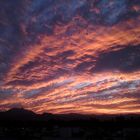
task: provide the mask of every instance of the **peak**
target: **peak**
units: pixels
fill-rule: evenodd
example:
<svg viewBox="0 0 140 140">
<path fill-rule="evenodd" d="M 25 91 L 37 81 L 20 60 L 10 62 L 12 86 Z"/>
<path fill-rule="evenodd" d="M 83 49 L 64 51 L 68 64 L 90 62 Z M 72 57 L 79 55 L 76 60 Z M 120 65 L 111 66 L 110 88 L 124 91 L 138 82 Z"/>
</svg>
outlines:
<svg viewBox="0 0 140 140">
<path fill-rule="evenodd" d="M 7 111 L 3 112 L 0 112 L 0 120 L 32 120 L 36 118 L 37 116 L 35 113 L 29 110 L 26 110 L 22 108 L 14 108 Z"/>
<path fill-rule="evenodd" d="M 35 114 L 35 113 L 29 110 L 28 110 L 21 108 L 13 108 L 9 110 L 4 113 L 8 113 L 21 114 Z"/>
<path fill-rule="evenodd" d="M 21 108 L 13 108 L 7 111 L 8 112 L 32 112 L 32 111 Z"/>
</svg>

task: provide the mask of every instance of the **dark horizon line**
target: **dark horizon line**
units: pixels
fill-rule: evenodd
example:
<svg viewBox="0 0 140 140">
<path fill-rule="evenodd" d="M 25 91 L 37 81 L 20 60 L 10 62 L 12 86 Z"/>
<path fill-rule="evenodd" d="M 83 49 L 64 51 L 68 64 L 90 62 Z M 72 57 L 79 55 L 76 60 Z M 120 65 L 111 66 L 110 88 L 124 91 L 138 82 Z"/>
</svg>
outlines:
<svg viewBox="0 0 140 140">
<path fill-rule="evenodd" d="M 6 113 L 12 111 L 22 111 L 22 110 L 27 112 L 31 112 L 34 113 L 34 114 L 39 116 L 40 115 L 50 114 L 51 115 L 58 116 L 65 115 L 65 116 L 69 115 L 73 115 L 88 116 L 125 116 L 129 115 L 127 116 L 131 115 L 135 115 L 140 116 L 140 113 L 135 112 L 137 113 L 132 112 L 134 113 L 120 113 L 116 114 L 118 113 L 114 114 L 116 113 L 112 114 L 114 113 L 110 114 L 106 113 L 100 113 L 90 114 L 86 113 L 88 114 L 76 113 L 51 113 L 49 112 L 37 113 L 31 110 L 22 108 L 10 108 L 12 109 L 4 110 L 0 111 L 0 113 Z"/>
</svg>

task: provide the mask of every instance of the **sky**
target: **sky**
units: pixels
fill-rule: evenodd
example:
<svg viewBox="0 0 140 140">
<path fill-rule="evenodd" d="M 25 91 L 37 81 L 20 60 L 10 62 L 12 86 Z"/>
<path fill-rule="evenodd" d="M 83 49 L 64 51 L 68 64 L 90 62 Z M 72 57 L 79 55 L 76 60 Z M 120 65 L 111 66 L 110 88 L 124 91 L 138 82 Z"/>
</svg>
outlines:
<svg viewBox="0 0 140 140">
<path fill-rule="evenodd" d="M 12 108 L 22 108 L 30 110 L 40 114 L 45 112 L 57 114 L 77 113 L 82 114 L 117 114 L 140 113 L 140 0 L 0 0 L 0 111 L 8 110 Z"/>
</svg>

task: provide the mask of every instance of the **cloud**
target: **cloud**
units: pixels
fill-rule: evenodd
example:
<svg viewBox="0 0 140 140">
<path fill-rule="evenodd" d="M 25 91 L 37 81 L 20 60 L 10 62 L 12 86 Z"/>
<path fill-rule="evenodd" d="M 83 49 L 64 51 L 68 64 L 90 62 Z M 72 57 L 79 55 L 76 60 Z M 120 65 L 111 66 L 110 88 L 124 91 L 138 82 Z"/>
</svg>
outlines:
<svg viewBox="0 0 140 140">
<path fill-rule="evenodd" d="M 111 69 L 117 69 L 123 72 L 130 72 L 134 71 L 139 70 L 140 66 L 139 60 L 140 58 L 139 52 L 140 52 L 139 45 L 136 46 L 130 46 L 124 47 L 122 46 L 123 49 L 115 51 L 108 52 L 106 53 L 102 53 L 99 57 L 99 58 L 96 63 L 95 68 L 95 69 L 92 70 L 95 71 L 93 70 L 97 71 Z"/>
<path fill-rule="evenodd" d="M 96 1 L 88 0 L 34 0 L 20 0 L 22 1 L 15 0 L 11 2 L 7 0 L 0 2 L 1 7 L 0 12 L 0 97 L 0 108 L 2 111 L 5 107 L 6 110 L 18 105 L 38 113 L 48 112 L 55 113 L 86 113 L 90 114 L 97 113 L 117 113 L 140 112 L 139 108 L 136 106 L 139 102 L 139 87 L 140 65 L 139 61 L 140 29 L 140 5 L 139 1 L 135 0 L 133 2 L 129 0 L 94 0 Z"/>
</svg>

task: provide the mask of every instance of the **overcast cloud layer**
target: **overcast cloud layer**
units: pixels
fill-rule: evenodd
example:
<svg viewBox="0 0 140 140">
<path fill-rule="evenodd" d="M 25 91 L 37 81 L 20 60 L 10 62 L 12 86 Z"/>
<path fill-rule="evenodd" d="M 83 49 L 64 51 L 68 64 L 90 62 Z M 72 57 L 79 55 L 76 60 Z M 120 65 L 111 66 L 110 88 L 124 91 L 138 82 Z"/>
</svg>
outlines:
<svg viewBox="0 0 140 140">
<path fill-rule="evenodd" d="M 6 110 L 17 107 L 31 110 L 37 113 L 49 112 L 52 113 L 70 113 L 93 114 L 107 113 L 107 114 L 130 113 L 140 113 L 140 0 L 0 0 L 0 110 Z"/>
</svg>

